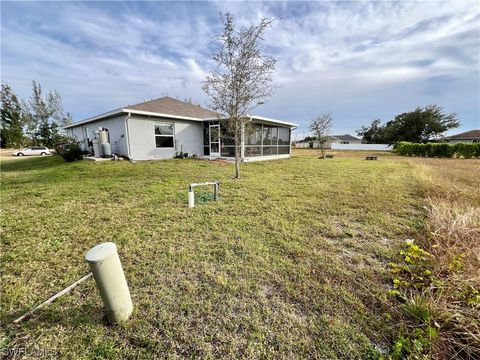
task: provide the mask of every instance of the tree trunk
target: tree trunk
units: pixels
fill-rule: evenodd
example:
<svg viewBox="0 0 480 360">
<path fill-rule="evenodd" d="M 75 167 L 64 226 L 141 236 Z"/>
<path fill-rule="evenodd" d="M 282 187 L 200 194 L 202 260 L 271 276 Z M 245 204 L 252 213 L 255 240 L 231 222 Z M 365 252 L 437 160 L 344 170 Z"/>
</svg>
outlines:
<svg viewBox="0 0 480 360">
<path fill-rule="evenodd" d="M 235 161 L 235 177 L 236 179 L 240 179 L 240 165 L 241 159 L 238 148 L 237 150 L 236 148 Z"/>
<path fill-rule="evenodd" d="M 238 131 L 236 131 L 235 139 L 235 177 L 236 179 L 240 179 L 240 164 L 242 159 L 241 158 L 241 143 L 238 135 Z M 239 128 L 237 126 L 237 128 L 236 130 Z"/>
<path fill-rule="evenodd" d="M 320 145 L 321 155 L 322 159 L 326 158 L 325 157 L 324 153 L 325 153 L 324 149 L 323 144 Z"/>
<path fill-rule="evenodd" d="M 235 177 L 236 179 L 240 179 L 240 173 L 241 153 L 241 145 L 242 147 L 241 140 L 241 136 L 240 131 L 241 133 L 241 127 L 239 123 L 238 119 L 236 119 L 235 124 Z"/>
</svg>

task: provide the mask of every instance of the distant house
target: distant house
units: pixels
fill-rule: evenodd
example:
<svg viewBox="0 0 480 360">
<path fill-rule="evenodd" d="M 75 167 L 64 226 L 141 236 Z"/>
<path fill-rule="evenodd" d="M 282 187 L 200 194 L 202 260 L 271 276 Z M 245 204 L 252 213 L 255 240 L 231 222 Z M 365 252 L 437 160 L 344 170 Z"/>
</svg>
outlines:
<svg viewBox="0 0 480 360">
<path fill-rule="evenodd" d="M 363 140 L 348 134 L 343 135 L 332 135 L 328 136 L 323 148 L 330 149 L 333 143 L 338 144 L 361 144 Z M 309 141 L 306 139 L 302 139 L 296 143 L 296 147 L 303 148 L 310 148 L 308 147 L 318 148 L 319 144 L 317 140 Z"/>
<path fill-rule="evenodd" d="M 480 142 L 480 130 L 472 130 L 458 134 L 452 136 L 446 137 L 446 141 L 453 144 L 462 142 L 463 143 L 476 143 Z"/>
<path fill-rule="evenodd" d="M 347 134 L 343 135 L 334 135 L 330 137 L 328 141 L 331 146 L 332 143 L 349 144 L 360 144 L 362 143 L 362 139 L 360 139 L 351 135 Z"/>
<path fill-rule="evenodd" d="M 65 127 L 68 135 L 78 140 L 84 150 L 91 151 L 99 137 L 100 129 L 107 129 L 112 153 L 127 157 L 134 160 L 148 160 L 173 158 L 180 152 L 213 158 L 233 158 L 235 154 L 234 142 L 227 133 L 225 127 L 225 119 L 217 113 L 193 104 L 168 97 L 157 99 L 123 107 L 74 123 Z M 242 146 L 242 160 L 246 161 L 274 159 L 291 157 L 291 132 L 297 125 L 288 122 L 252 115 L 250 124 L 244 132 L 244 140 Z"/>
</svg>

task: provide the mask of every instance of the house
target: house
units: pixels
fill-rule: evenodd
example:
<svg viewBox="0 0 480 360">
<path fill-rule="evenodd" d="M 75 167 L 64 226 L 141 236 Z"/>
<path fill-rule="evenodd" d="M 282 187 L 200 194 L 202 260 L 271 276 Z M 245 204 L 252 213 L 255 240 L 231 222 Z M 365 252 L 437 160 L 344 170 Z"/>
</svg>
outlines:
<svg viewBox="0 0 480 360">
<path fill-rule="evenodd" d="M 332 135 L 327 141 L 328 146 L 331 147 L 331 144 L 335 143 L 338 144 L 360 144 L 362 143 L 362 139 L 360 139 L 348 134 L 344 134 L 346 135 Z"/>
<path fill-rule="evenodd" d="M 327 136 L 327 140 L 324 144 L 324 149 L 330 149 L 333 143 L 338 144 L 361 144 L 363 140 L 348 134 L 344 135 L 333 135 Z M 296 147 L 305 148 L 311 147 L 312 148 L 318 148 L 319 144 L 317 140 L 311 140 L 307 138 L 296 143 Z"/>
<path fill-rule="evenodd" d="M 113 153 L 136 160 L 171 159 L 179 152 L 214 158 L 234 158 L 234 144 L 226 132 L 225 121 L 216 113 L 196 105 L 167 97 L 157 99 L 123 107 L 74 123 L 65 127 L 68 135 L 80 141 L 84 149 L 88 149 L 92 144 L 92 140 L 99 137 L 99 129 L 106 129 Z M 242 146 L 242 160 L 246 161 L 288 158 L 291 154 L 291 131 L 296 128 L 296 124 L 258 116 L 250 116 L 251 120 L 244 133 L 244 140 Z"/>
<path fill-rule="evenodd" d="M 446 141 L 451 144 L 463 142 L 461 143 L 476 143 L 480 142 L 480 130 L 471 130 L 469 131 L 458 134 L 452 136 L 446 137 Z"/>
</svg>

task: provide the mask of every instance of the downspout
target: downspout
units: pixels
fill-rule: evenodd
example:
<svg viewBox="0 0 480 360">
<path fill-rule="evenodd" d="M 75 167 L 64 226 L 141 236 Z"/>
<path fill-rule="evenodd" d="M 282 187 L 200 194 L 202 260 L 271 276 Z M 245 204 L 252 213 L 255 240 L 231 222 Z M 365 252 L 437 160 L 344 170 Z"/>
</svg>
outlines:
<svg viewBox="0 0 480 360">
<path fill-rule="evenodd" d="M 128 121 L 130 118 L 131 113 L 129 111 L 128 114 L 126 118 L 125 119 L 125 127 L 127 146 L 127 155 L 129 159 L 129 160 L 133 160 L 131 156 L 130 142 L 129 137 L 129 132 Z"/>
</svg>

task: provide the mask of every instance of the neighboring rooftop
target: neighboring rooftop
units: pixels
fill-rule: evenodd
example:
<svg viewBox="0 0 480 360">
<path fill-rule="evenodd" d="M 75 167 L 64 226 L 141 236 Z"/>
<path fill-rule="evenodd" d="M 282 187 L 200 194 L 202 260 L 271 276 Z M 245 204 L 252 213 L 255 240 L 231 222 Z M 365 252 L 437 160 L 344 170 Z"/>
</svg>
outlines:
<svg viewBox="0 0 480 360">
<path fill-rule="evenodd" d="M 472 130 L 458 134 L 446 137 L 448 138 L 446 139 L 455 140 L 465 140 L 476 139 L 480 139 L 480 129 L 476 129 L 478 130 Z"/>
<path fill-rule="evenodd" d="M 335 138 L 342 141 L 347 141 L 360 140 L 362 140 L 358 138 L 348 134 L 344 134 L 346 135 L 331 135 L 332 138 Z"/>
<path fill-rule="evenodd" d="M 202 119 L 215 117 L 219 114 L 215 112 L 190 103 L 175 99 L 167 96 L 165 97 L 143 102 L 137 104 L 126 106 L 123 108 L 142 111 L 159 113 L 185 117 Z"/>
</svg>

